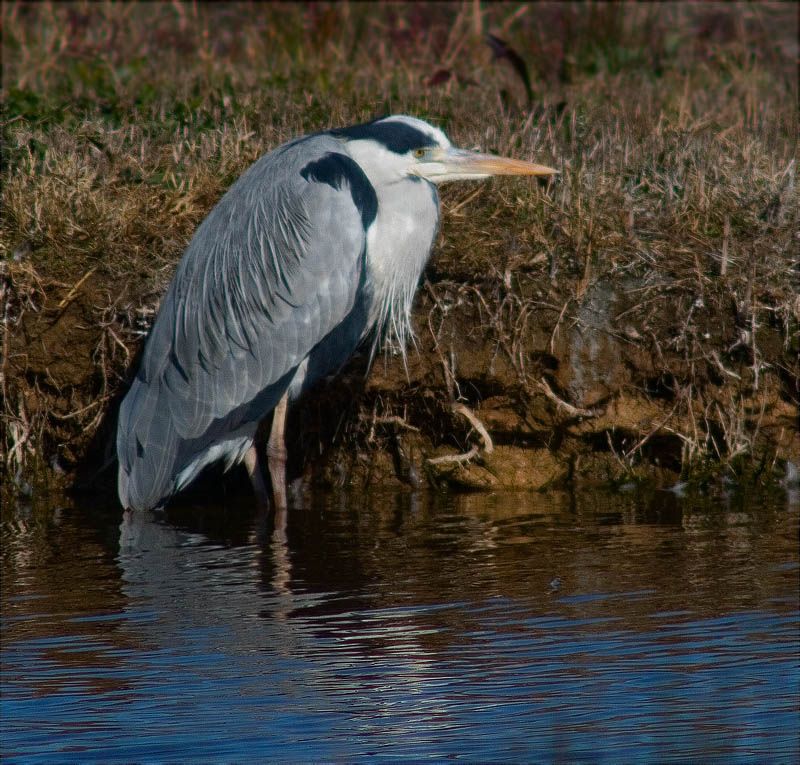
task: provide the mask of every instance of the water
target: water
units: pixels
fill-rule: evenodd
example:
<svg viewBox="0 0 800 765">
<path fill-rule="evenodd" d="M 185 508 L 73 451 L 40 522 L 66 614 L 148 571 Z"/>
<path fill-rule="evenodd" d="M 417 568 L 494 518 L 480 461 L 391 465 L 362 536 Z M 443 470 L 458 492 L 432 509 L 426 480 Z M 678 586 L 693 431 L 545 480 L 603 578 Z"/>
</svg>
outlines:
<svg viewBox="0 0 800 765">
<path fill-rule="evenodd" d="M 285 525 L 260 518 L 246 505 L 179 509 L 163 515 L 129 514 L 122 522 L 115 510 L 73 506 L 4 508 L 2 518 L 2 753 L 7 762 L 351 761 L 365 757 L 411 761 L 435 757 L 487 761 L 636 762 L 797 762 L 800 757 L 800 620 L 798 616 L 798 503 L 785 495 L 692 500 L 661 492 L 644 495 L 591 493 L 434 496 L 425 494 L 321 495 L 292 510 Z"/>
</svg>

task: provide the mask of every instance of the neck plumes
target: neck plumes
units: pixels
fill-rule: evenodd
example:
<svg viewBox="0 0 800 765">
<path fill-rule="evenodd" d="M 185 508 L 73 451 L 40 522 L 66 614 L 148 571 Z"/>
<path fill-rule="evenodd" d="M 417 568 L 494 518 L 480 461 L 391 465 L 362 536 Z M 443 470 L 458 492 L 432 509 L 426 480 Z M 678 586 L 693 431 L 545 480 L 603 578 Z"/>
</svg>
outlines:
<svg viewBox="0 0 800 765">
<path fill-rule="evenodd" d="M 438 201 L 435 186 L 419 179 L 404 179 L 390 186 L 376 188 L 378 199 L 378 214 L 367 233 L 367 264 L 372 296 L 370 316 L 370 326 L 376 330 L 376 343 L 372 351 L 380 343 L 405 357 L 407 342 L 415 337 L 411 323 L 411 311 L 415 292 L 432 247 L 437 230 L 439 216 Z"/>
</svg>

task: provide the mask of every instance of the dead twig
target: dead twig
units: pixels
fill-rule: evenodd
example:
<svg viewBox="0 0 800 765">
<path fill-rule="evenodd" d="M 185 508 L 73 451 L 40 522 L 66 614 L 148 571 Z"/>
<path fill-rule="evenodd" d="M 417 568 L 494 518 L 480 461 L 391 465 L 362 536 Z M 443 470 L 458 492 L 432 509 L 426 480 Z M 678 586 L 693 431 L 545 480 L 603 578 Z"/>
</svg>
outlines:
<svg viewBox="0 0 800 765">
<path fill-rule="evenodd" d="M 629 460 L 634 453 L 641 448 L 657 433 L 662 429 L 671 418 L 675 412 L 678 406 L 677 402 L 666 417 L 654 427 L 630 449 L 624 454 L 625 460 Z"/>
<path fill-rule="evenodd" d="M 61 310 L 74 300 L 80 288 L 92 274 L 99 268 L 95 266 L 85 273 L 70 289 L 66 296 L 60 301 L 56 307 L 57 310 Z"/>
</svg>

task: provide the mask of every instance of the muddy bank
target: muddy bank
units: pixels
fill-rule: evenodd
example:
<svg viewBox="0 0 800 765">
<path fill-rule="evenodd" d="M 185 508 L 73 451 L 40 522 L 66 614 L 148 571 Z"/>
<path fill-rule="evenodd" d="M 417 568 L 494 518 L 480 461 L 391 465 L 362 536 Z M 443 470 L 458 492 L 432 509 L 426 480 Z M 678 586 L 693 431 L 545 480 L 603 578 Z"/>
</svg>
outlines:
<svg viewBox="0 0 800 765">
<path fill-rule="evenodd" d="M 640 278 L 601 279 L 582 290 L 576 281 L 567 289 L 536 274 L 506 275 L 471 284 L 425 280 L 415 305 L 416 346 L 409 349 L 406 365 L 399 353 L 384 352 L 366 375 L 366 356 L 357 356 L 338 377 L 321 386 L 289 414 L 291 478 L 326 484 L 445 486 L 466 490 L 518 487 L 537 489 L 569 481 L 620 482 L 645 479 L 667 487 L 681 480 L 724 474 L 779 481 L 787 460 L 799 464 L 796 355 L 779 326 L 760 325 L 755 338 L 746 336 L 735 310 L 722 311 L 710 292 L 700 302 Z M 4 281 L 7 331 L 4 340 L 5 471 L 19 486 L 41 467 L 62 482 L 113 487 L 115 470 L 111 445 L 115 413 L 156 305 L 146 283 L 111 284 L 93 272 L 71 285 L 31 280 L 21 266 L 6 272 Z"/>
<path fill-rule="evenodd" d="M 232 182 L 259 156 L 294 137 L 395 112 L 427 117 L 458 144 L 558 167 L 559 179 L 545 186 L 511 179 L 442 189 L 442 228 L 416 306 L 417 347 L 409 351 L 407 369 L 398 356 L 381 357 L 366 377 L 362 358 L 292 411 L 291 471 L 324 483 L 446 484 L 464 488 L 549 485 L 555 482 L 652 480 L 661 484 L 713 475 L 775 478 L 800 461 L 797 418 L 800 339 L 797 156 L 797 17 L 788 6 L 551 5 L 529 12 L 501 4 L 275 6 L 197 5 L 189 14 L 170 4 L 3 4 L 1 11 L 6 45 L 0 233 L 0 310 L 3 319 L 0 406 L 3 489 L 42 473 L 69 482 L 109 466 L 99 477 L 113 488 L 114 465 L 107 452 L 117 403 L 161 296 L 191 235 Z"/>
<path fill-rule="evenodd" d="M 642 292 L 601 281 L 578 299 L 564 296 L 531 277 L 514 280 L 514 284 L 457 285 L 453 283 L 426 284 L 416 306 L 418 347 L 409 354 L 407 370 L 398 356 L 380 359 L 367 379 L 358 409 L 345 424 L 360 449 L 333 449 L 317 467 L 330 482 L 369 481 L 448 485 L 464 489 L 519 487 L 537 489 L 567 481 L 612 482 L 647 480 L 666 486 L 684 478 L 702 480 L 723 473 L 765 478 L 782 473 L 786 459 L 796 463 L 800 454 L 796 400 L 797 377 L 780 355 L 769 366 L 759 357 L 754 370 L 753 355 L 733 346 L 728 354 L 717 349 L 735 345 L 736 317 L 718 315 L 697 332 L 708 345 L 694 348 L 694 356 L 672 351 L 680 316 L 663 296 L 664 307 L 644 321 L 634 315 Z M 766 330 L 757 340 L 777 353 L 783 347 L 778 330 L 772 338 Z"/>
</svg>

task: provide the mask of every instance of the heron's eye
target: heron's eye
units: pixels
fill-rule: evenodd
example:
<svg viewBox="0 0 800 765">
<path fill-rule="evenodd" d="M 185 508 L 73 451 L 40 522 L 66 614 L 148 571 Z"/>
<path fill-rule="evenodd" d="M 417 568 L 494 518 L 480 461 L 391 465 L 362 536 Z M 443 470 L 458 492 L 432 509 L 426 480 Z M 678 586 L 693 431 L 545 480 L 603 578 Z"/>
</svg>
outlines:
<svg viewBox="0 0 800 765">
<path fill-rule="evenodd" d="M 414 151 L 413 153 L 416 158 L 420 159 L 424 157 L 426 153 L 425 149 L 420 148 L 415 150 Z"/>
</svg>

